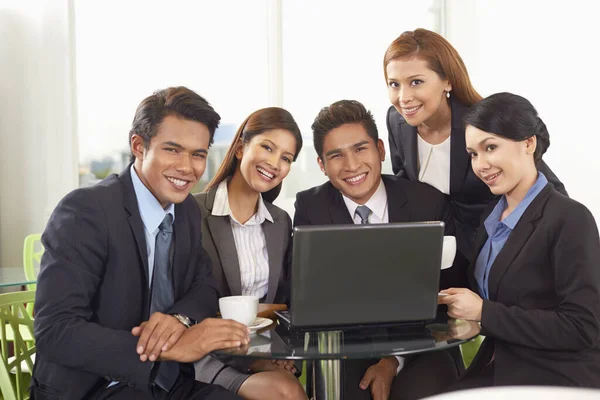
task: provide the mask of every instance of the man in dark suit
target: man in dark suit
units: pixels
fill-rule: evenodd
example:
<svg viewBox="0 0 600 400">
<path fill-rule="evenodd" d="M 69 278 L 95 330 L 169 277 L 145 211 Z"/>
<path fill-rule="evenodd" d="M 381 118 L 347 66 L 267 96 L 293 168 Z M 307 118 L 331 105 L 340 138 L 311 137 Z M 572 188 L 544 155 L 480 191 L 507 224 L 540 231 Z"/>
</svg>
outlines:
<svg viewBox="0 0 600 400">
<path fill-rule="evenodd" d="M 159 91 L 145 99 L 138 107 L 129 136 L 133 163 L 119 175 L 112 175 L 93 187 L 75 190 L 66 196 L 54 210 L 42 238 L 45 249 L 37 285 L 35 329 L 37 356 L 31 387 L 32 399 L 239 399 L 221 387 L 195 382 L 193 368 L 190 363 L 217 349 L 237 346 L 248 343 L 248 329 L 237 322 L 214 319 L 217 308 L 217 292 L 208 259 L 201 246 L 201 214 L 189 192 L 204 173 L 207 153 L 220 117 L 204 99 L 187 88 L 177 87 Z"/>
<path fill-rule="evenodd" d="M 384 143 L 379 139 L 376 125 L 370 112 L 359 102 L 343 100 L 322 109 L 312 125 L 314 145 L 318 155 L 318 164 L 329 180 L 326 184 L 296 194 L 294 226 L 307 225 L 403 222 L 442 220 L 447 222 L 446 234 L 453 235 L 453 227 L 443 195 L 430 186 L 392 176 L 381 175 L 381 165 L 385 158 Z M 441 391 L 458 377 L 458 369 L 449 352 L 441 351 L 407 359 L 392 357 L 362 362 L 346 362 L 344 392 L 347 399 L 370 398 L 368 388 L 373 398 L 398 398 L 409 399 L 425 397 Z M 459 255 L 452 267 L 441 272 L 440 288 L 446 288 L 466 280 L 465 259 Z"/>
</svg>

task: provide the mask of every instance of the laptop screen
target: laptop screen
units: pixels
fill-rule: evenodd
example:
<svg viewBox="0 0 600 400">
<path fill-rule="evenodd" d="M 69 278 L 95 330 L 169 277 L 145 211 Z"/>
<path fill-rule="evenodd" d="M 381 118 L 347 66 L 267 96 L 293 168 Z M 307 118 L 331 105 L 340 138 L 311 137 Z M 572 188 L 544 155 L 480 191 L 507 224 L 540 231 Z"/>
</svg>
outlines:
<svg viewBox="0 0 600 400">
<path fill-rule="evenodd" d="M 319 327 L 421 321 L 436 318 L 437 300 L 444 228 L 443 222 L 424 222 L 356 225 L 303 226 L 294 228 L 292 274 L 291 323 L 294 327 Z"/>
</svg>

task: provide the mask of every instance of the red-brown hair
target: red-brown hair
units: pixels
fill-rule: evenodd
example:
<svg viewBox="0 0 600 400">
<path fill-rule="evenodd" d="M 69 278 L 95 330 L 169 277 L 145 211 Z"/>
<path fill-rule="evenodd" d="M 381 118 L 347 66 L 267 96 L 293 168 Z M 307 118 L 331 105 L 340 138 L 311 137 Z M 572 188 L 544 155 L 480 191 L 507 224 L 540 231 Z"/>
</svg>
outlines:
<svg viewBox="0 0 600 400">
<path fill-rule="evenodd" d="M 394 59 L 417 57 L 427 62 L 430 69 L 437 73 L 441 79 L 447 79 L 452 86 L 452 95 L 461 103 L 467 106 L 471 106 L 481 100 L 482 96 L 473 88 L 465 64 L 456 50 L 447 40 L 437 33 L 420 28 L 413 31 L 406 31 L 393 41 L 385 52 L 383 64 L 385 78 L 387 83 L 387 65 Z"/>
</svg>

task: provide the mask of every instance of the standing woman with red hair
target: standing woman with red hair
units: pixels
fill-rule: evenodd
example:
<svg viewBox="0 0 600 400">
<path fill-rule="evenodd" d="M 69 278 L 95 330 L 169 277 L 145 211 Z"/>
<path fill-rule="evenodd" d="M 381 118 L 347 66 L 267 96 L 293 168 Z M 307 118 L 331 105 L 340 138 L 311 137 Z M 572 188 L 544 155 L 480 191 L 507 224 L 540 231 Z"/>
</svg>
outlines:
<svg viewBox="0 0 600 400">
<path fill-rule="evenodd" d="M 394 174 L 415 181 L 419 181 L 429 184 L 448 196 L 456 225 L 458 251 L 467 257 L 471 256 L 476 228 L 480 225 L 480 215 L 491 200 L 496 198 L 485 184 L 474 175 L 465 146 L 465 129 L 463 118 L 471 106 L 483 99 L 472 85 L 466 68 L 459 54 L 450 43 L 439 34 L 423 29 L 403 33 L 389 45 L 384 57 L 384 73 L 392 106 L 388 109 L 387 122 L 391 159 Z M 544 162 L 540 160 L 537 166 L 560 193 L 567 194 L 564 186 Z"/>
</svg>

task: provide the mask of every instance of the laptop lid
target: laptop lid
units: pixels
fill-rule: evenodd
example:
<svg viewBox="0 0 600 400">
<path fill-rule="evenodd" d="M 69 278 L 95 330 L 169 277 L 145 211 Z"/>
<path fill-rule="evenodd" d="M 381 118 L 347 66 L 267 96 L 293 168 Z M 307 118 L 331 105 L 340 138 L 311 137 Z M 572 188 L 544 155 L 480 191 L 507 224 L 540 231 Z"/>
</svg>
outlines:
<svg viewBox="0 0 600 400">
<path fill-rule="evenodd" d="M 291 307 L 291 326 L 301 328 L 338 327 L 352 325 L 394 323 L 426 320 L 435 318 L 436 312 L 444 228 L 443 222 L 422 222 L 355 225 L 303 226 L 294 228 L 292 272 Z"/>
</svg>

